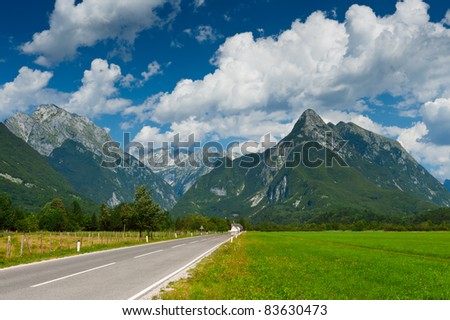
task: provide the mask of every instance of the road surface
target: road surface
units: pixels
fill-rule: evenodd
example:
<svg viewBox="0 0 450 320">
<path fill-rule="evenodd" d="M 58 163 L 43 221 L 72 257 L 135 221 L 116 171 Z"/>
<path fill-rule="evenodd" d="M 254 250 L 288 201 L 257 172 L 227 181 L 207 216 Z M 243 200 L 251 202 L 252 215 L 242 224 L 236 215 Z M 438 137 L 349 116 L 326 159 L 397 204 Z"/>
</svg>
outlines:
<svg viewBox="0 0 450 320">
<path fill-rule="evenodd" d="M 208 235 L 161 242 L 145 245 L 111 250 L 82 255 L 9 268 L 0 270 L 0 300 L 34 300 L 38 299 L 55 300 L 59 299 L 66 300 L 114 300 L 137 299 L 161 283 L 191 264 L 199 260 L 213 249 L 230 238 L 230 235 Z"/>
</svg>

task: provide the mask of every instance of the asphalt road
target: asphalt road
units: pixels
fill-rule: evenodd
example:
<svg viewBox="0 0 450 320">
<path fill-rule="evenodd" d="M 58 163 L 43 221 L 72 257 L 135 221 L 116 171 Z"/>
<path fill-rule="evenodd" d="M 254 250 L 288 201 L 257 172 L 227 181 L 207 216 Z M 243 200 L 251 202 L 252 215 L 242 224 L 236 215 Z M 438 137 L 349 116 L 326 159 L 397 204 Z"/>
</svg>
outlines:
<svg viewBox="0 0 450 320">
<path fill-rule="evenodd" d="M 0 270 L 0 300 L 36 300 L 40 299 L 51 300 L 91 300 L 114 300 L 137 299 L 162 282 L 201 258 L 213 249 L 230 238 L 230 235 L 210 235 L 167 241 L 134 247 L 123 248 L 82 255 L 9 268 Z"/>
</svg>

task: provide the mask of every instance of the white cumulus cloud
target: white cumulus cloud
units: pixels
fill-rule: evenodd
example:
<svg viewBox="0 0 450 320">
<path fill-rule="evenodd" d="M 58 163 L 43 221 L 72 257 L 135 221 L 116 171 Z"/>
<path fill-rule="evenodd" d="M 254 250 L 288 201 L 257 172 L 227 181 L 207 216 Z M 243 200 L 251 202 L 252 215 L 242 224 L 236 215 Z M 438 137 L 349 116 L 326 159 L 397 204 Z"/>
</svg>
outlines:
<svg viewBox="0 0 450 320">
<path fill-rule="evenodd" d="M 435 100 L 427 102 L 424 105 L 420 110 L 423 117 L 423 120 L 427 127 L 429 131 L 426 137 L 428 139 L 432 142 L 439 145 L 450 145 L 450 98 L 439 98 Z"/>
<path fill-rule="evenodd" d="M 10 116 L 19 111 L 26 112 L 32 107 L 42 104 L 55 104 L 66 109 L 71 112 L 90 117 L 95 117 L 104 114 L 115 114 L 122 111 L 127 108 L 131 107 L 132 102 L 119 96 L 118 84 L 124 86 L 124 82 L 129 81 L 128 76 L 123 76 L 120 67 L 114 64 L 109 64 L 106 60 L 96 59 L 91 62 L 91 66 L 89 70 L 85 70 L 82 80 L 82 84 L 75 92 L 62 92 L 48 87 L 50 79 L 53 77 L 53 73 L 48 71 L 33 70 L 27 67 L 22 67 L 14 80 L 5 84 L 0 87 L 0 118 L 4 118 Z"/>
<path fill-rule="evenodd" d="M 413 127 L 406 129 L 399 135 L 398 140 L 413 157 L 422 164 L 430 168 L 432 174 L 440 180 L 443 181 L 450 177 L 450 146 L 439 145 L 426 141 L 425 137 L 426 137 L 429 131 L 425 123 L 421 122 L 417 122 Z"/>
<path fill-rule="evenodd" d="M 179 9 L 179 0 L 135 0 L 131 1 L 123 0 L 85 0 L 75 5 L 75 0 L 56 0 L 55 7 L 49 19 L 50 29 L 35 33 L 32 40 L 22 45 L 21 49 L 25 54 L 39 55 L 35 62 L 47 67 L 72 58 L 77 54 L 77 49 L 81 47 L 90 47 L 103 40 L 112 40 L 118 42 L 120 49 L 117 51 L 126 54 L 129 48 L 134 42 L 139 33 L 156 25 L 164 23 L 163 19 L 155 12 L 169 2 L 172 6 L 173 10 L 167 19 L 172 19 Z"/>
<path fill-rule="evenodd" d="M 91 69 L 85 71 L 82 81 L 82 85 L 76 92 L 72 93 L 68 102 L 63 107 L 74 113 L 95 116 L 101 114 L 114 114 L 130 106 L 132 102 L 129 100 L 117 97 L 118 91 L 116 84 L 120 82 L 123 77 L 121 73 L 120 67 L 114 64 L 109 65 L 107 61 L 100 59 L 94 59 L 91 64 Z"/>
<path fill-rule="evenodd" d="M 427 132 L 406 147 L 411 151 L 422 148 L 426 155 L 421 154 L 419 159 L 429 159 L 436 155 L 434 151 L 446 152 L 437 145 L 447 131 L 440 121 L 447 118 L 446 110 L 440 99 L 450 99 L 450 30 L 447 25 L 449 14 L 440 22 L 431 22 L 428 13 L 428 5 L 420 0 L 405 0 L 397 2 L 394 14 L 380 17 L 368 6 L 354 5 L 347 10 L 344 21 L 340 22 L 321 12 L 314 12 L 305 21 L 295 20 L 289 29 L 275 36 L 256 37 L 250 32 L 240 33 L 227 39 L 220 47 L 212 60 L 215 70 L 199 80 L 187 79 L 180 80 L 171 92 L 162 92 L 149 98 L 144 104 L 125 110 L 124 115 L 135 115 L 139 121 L 151 120 L 161 124 L 177 122 L 192 118 L 211 127 L 209 135 L 224 138 L 235 136 L 254 137 L 259 128 L 272 128 L 276 135 L 283 133 L 306 108 L 314 108 L 325 117 L 334 120 L 352 121 L 370 130 L 392 137 L 401 137 L 405 142 L 405 129 L 380 125 L 359 113 L 370 109 L 362 100 L 376 102 L 379 95 L 388 94 L 398 98 L 399 104 L 389 106 L 377 105 L 376 108 L 396 108 L 391 112 L 411 116 L 422 116 Z M 445 155 L 438 164 L 429 160 L 425 162 L 436 167 L 435 172 L 442 172 L 444 166 L 450 167 L 450 162 Z M 433 109 L 439 109 L 440 118 L 433 117 Z M 189 31 L 195 36 L 195 29 Z M 334 117 L 330 110 L 335 110 Z"/>
<path fill-rule="evenodd" d="M 14 80 L 5 84 L 0 87 L 0 118 L 4 118 L 10 116 L 19 111 L 24 112 L 28 111 L 30 106 L 42 103 L 56 103 L 64 101 L 67 95 L 47 88 L 48 83 L 53 76 L 53 72 L 34 70 L 24 66 L 19 70 L 18 74 Z"/>
<path fill-rule="evenodd" d="M 450 30 L 441 23 L 430 22 L 427 12 L 428 6 L 420 0 L 408 0 L 397 3 L 397 11 L 392 15 L 378 18 L 370 7 L 354 5 L 346 12 L 346 20 L 342 23 L 326 17 L 325 13 L 315 11 L 304 22 L 295 21 L 289 29 L 274 37 L 256 38 L 250 33 L 241 33 L 227 39 L 220 47 L 213 60 L 216 70 L 199 80 L 182 79 L 171 92 L 165 92 L 151 98 L 141 109 L 150 119 L 162 122 L 178 121 L 190 116 L 207 119 L 219 113 L 223 115 L 243 114 L 256 110 L 271 112 L 275 110 L 286 110 L 292 115 L 297 115 L 306 108 L 311 107 L 320 110 L 333 109 L 358 110 L 360 99 L 366 97 L 374 99 L 384 93 L 403 97 L 410 104 L 421 104 L 443 96 L 450 97 L 450 66 L 447 62 L 450 51 Z"/>
</svg>

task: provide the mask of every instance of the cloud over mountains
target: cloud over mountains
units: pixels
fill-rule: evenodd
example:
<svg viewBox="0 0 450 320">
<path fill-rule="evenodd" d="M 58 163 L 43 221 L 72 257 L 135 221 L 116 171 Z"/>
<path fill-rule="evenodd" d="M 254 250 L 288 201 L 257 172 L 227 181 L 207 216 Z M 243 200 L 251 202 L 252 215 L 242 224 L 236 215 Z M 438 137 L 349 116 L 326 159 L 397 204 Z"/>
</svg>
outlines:
<svg viewBox="0 0 450 320">
<path fill-rule="evenodd" d="M 211 60 L 214 70 L 197 79 L 183 78 L 170 90 L 151 95 L 142 103 L 123 96 L 120 87 L 132 87 L 134 83 L 142 83 L 161 72 L 160 66 L 155 60 L 139 73 L 144 79 L 140 81 L 130 74 L 122 74 L 120 67 L 103 59 L 93 59 L 90 69 L 84 72 L 81 86 L 75 92 L 62 92 L 48 87 L 54 73 L 22 67 L 15 79 L 0 87 L 0 116 L 5 116 L 17 111 L 26 111 L 31 104 L 52 102 L 79 113 L 95 117 L 104 114 L 122 114 L 123 128 L 142 123 L 146 123 L 136 137 L 140 141 L 165 138 L 179 132 L 194 131 L 199 137 L 223 139 L 238 137 L 258 140 L 260 136 L 268 132 L 277 137 L 285 135 L 300 113 L 307 108 L 314 108 L 329 121 L 351 121 L 382 134 L 397 138 L 419 159 L 441 178 L 450 176 L 450 144 L 448 124 L 450 120 L 450 11 L 443 14 L 441 22 L 432 22 L 428 14 L 428 5 L 420 0 L 405 0 L 397 3 L 395 13 L 378 17 L 369 6 L 353 5 L 347 10 L 344 21 L 338 21 L 333 14 L 319 11 L 313 13 L 304 20 L 295 20 L 289 29 L 272 36 L 242 32 L 227 38 L 220 46 Z M 24 53 L 37 56 L 36 62 L 43 66 L 52 66 L 76 56 L 79 48 L 93 46 L 102 41 L 116 42 L 118 52 L 129 54 L 138 35 L 143 31 L 172 20 L 180 11 L 180 2 L 175 0 L 108 0 L 102 1 L 86 0 L 76 5 L 74 1 L 57 0 L 49 21 L 49 29 L 36 33 L 31 40 L 20 47 Z M 374 121 L 366 115 L 375 109 L 381 113 L 415 117 L 417 121 L 411 128 L 383 125 Z M 214 36 L 214 27 L 205 24 L 197 36 L 202 45 L 221 40 Z M 388 105 L 379 102 L 380 95 L 392 96 L 396 101 Z M 193 1 L 190 6 L 206 8 L 204 1 Z M 169 8 L 163 15 L 161 8 Z"/>
</svg>

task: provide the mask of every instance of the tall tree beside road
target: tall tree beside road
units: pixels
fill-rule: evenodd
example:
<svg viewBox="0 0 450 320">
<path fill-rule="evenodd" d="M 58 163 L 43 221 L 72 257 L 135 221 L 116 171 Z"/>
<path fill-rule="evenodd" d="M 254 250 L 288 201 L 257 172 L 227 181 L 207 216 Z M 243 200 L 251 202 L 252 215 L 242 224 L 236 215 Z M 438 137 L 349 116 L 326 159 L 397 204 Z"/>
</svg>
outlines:
<svg viewBox="0 0 450 320">
<path fill-rule="evenodd" d="M 145 185 L 141 185 L 136 189 L 135 196 L 134 210 L 136 225 L 141 236 L 143 230 L 148 233 L 157 230 L 163 221 L 165 216 L 164 212 L 158 204 L 154 203 L 150 192 Z"/>
</svg>

